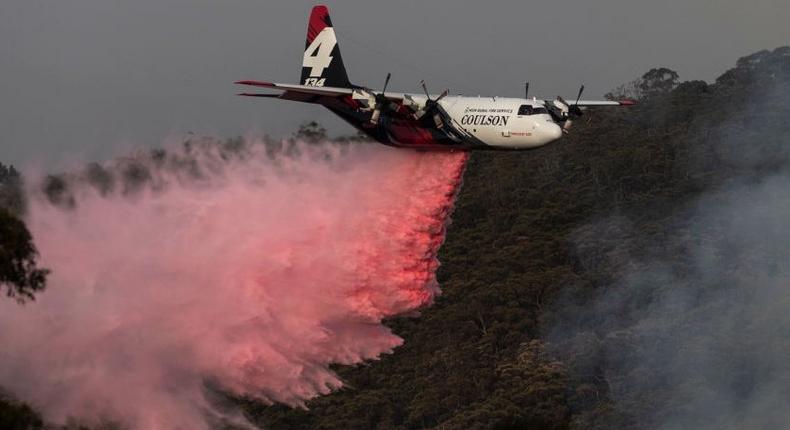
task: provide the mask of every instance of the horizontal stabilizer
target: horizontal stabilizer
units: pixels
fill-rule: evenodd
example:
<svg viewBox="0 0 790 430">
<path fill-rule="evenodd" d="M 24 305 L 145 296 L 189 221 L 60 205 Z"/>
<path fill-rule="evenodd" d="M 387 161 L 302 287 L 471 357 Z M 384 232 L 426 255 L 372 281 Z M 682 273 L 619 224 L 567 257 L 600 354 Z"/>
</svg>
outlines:
<svg viewBox="0 0 790 430">
<path fill-rule="evenodd" d="M 279 98 L 282 96 L 279 94 L 270 94 L 250 93 L 239 93 L 237 95 L 241 96 L 256 97 L 275 98 Z"/>
<path fill-rule="evenodd" d="M 249 80 L 244 80 L 240 81 L 236 81 L 235 84 L 254 86 L 273 88 L 276 88 L 276 85 L 273 83 L 261 81 Z"/>
</svg>

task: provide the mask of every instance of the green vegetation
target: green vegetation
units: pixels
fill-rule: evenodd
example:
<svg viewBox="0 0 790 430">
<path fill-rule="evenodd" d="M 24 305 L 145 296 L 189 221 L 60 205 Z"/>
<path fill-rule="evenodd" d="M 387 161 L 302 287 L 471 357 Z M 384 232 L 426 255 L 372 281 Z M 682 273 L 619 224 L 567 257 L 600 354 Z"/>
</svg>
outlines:
<svg viewBox="0 0 790 430">
<path fill-rule="evenodd" d="M 6 166 L 0 163 L 0 208 L 4 209 L 12 214 L 19 216 L 24 213 L 25 204 L 22 178 L 19 172 L 12 166 Z"/>
<path fill-rule="evenodd" d="M 21 303 L 35 298 L 34 294 L 44 289 L 46 284 L 47 270 L 38 268 L 36 263 L 37 253 L 30 234 L 23 222 L 5 210 L 0 208 L 0 287 L 5 286 L 7 296 L 14 298 Z"/>
<path fill-rule="evenodd" d="M 311 143 L 317 143 L 329 140 L 336 143 L 356 143 L 369 142 L 370 138 L 361 131 L 351 135 L 344 135 L 333 137 L 329 137 L 325 128 L 315 121 L 309 121 L 301 124 L 298 129 L 293 135 L 293 139 L 304 142 Z"/>
<path fill-rule="evenodd" d="M 610 94 L 638 97 L 642 103 L 632 108 L 587 112 L 565 140 L 533 152 L 472 154 L 441 258 L 438 276 L 444 293 L 418 318 L 396 318 L 387 323 L 406 343 L 379 361 L 335 369 L 347 384 L 340 392 L 308 402 L 309 411 L 239 400 L 248 417 L 266 429 L 574 429 L 651 428 L 653 412 L 683 407 L 684 398 L 674 398 L 671 385 L 657 378 L 659 366 L 619 366 L 631 379 L 649 381 L 640 392 L 621 391 L 606 367 L 635 351 L 632 332 L 605 325 L 607 316 L 588 311 L 599 296 L 614 287 L 623 273 L 635 270 L 634 261 L 658 253 L 669 258 L 676 277 L 690 270 L 691 244 L 719 241 L 717 225 L 691 236 L 691 227 L 700 223 L 694 204 L 701 197 L 738 183 L 756 184 L 790 166 L 790 47 L 746 56 L 711 85 L 701 81 L 681 82 L 674 71 L 656 68 Z M 36 428 L 41 422 L 29 408 L 0 398 L 0 428 Z M 90 181 L 111 190 L 114 184 L 101 168 L 93 167 Z M 296 136 L 321 140 L 321 126 L 306 124 Z M 55 178 L 46 188 L 56 200 L 68 194 Z M 676 285 L 694 294 L 705 283 L 689 281 Z M 739 261 L 745 256 L 722 253 L 714 249 L 715 258 Z M 145 179 L 145 174 L 130 167 L 127 177 Z M 636 301 L 649 301 L 651 297 L 628 297 Z M 790 345 L 776 344 L 776 350 L 788 350 Z M 722 368 L 737 371 L 736 363 Z"/>
<path fill-rule="evenodd" d="M 31 409 L 30 407 L 15 400 L 11 397 L 5 396 L 0 390 L 0 428 L 10 430 L 30 430 L 43 428 L 43 422 L 36 412 Z"/>
<path fill-rule="evenodd" d="M 45 288 L 48 271 L 37 267 L 36 260 L 38 255 L 30 233 L 23 221 L 19 218 L 24 212 L 25 204 L 21 176 L 13 166 L 6 166 L 0 163 L 0 293 L 4 290 L 6 295 L 22 304 L 26 301 L 34 299 L 36 294 Z M 0 390 L 0 428 L 8 430 L 41 428 L 42 424 L 40 417 L 28 406 L 17 402 Z"/>
<path fill-rule="evenodd" d="M 574 344 L 591 344 L 576 351 L 548 343 L 546 333 L 586 307 L 638 258 L 660 249 L 672 254 L 682 268 L 690 243 L 705 239 L 687 236 L 694 221 L 690 205 L 703 194 L 725 187 L 737 177 L 756 182 L 784 167 L 789 160 L 790 110 L 790 47 L 749 55 L 711 85 L 697 81 L 679 83 L 675 72 L 657 68 L 630 86 L 642 102 L 631 109 L 587 112 L 565 140 L 530 153 L 473 153 L 445 244 L 441 250 L 439 278 L 444 294 L 418 318 L 395 319 L 388 323 L 406 344 L 377 362 L 336 369 L 348 386 L 340 392 L 308 402 L 309 411 L 249 403 L 244 405 L 250 417 L 267 429 L 390 429 L 423 428 L 448 429 L 600 429 L 650 427 L 647 411 L 679 405 L 666 384 L 653 383 L 652 391 L 615 401 L 610 390 L 614 384 L 604 370 L 607 360 L 618 359 L 617 351 L 607 354 L 604 341 L 618 333 L 588 332 Z M 644 378 L 652 377 L 650 367 L 641 369 Z"/>
<path fill-rule="evenodd" d="M 7 296 L 15 299 L 21 303 L 35 298 L 34 294 L 45 288 L 48 271 L 37 267 L 36 260 L 38 255 L 31 235 L 23 221 L 18 218 L 24 211 L 24 202 L 21 177 L 13 166 L 8 167 L 0 163 L 0 293 L 4 288 Z"/>
</svg>

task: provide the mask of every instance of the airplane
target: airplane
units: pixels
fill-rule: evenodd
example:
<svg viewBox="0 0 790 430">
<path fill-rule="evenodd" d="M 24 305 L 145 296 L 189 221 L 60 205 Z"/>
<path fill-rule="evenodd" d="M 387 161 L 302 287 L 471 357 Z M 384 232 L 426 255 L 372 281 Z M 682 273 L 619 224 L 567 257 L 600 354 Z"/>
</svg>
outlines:
<svg viewBox="0 0 790 430">
<path fill-rule="evenodd" d="M 322 105 L 374 140 L 385 145 L 422 150 L 517 150 L 537 148 L 559 139 L 569 130 L 573 121 L 583 115 L 583 110 L 592 107 L 615 106 L 628 106 L 636 103 L 631 100 L 581 100 L 584 84 L 572 103 L 561 97 L 550 101 L 536 98 L 528 98 L 529 84 L 526 85 L 527 98 L 449 96 L 449 89 L 438 95 L 429 95 L 425 82 L 421 82 L 423 94 L 396 93 L 386 91 L 392 74 L 387 74 L 383 89 L 379 91 L 352 84 L 349 80 L 341 55 L 335 32 L 326 6 L 318 5 L 313 8 L 309 20 L 300 84 L 290 84 L 248 80 L 237 81 L 236 84 L 279 90 L 280 94 L 240 93 L 239 96 L 274 98 Z"/>
</svg>

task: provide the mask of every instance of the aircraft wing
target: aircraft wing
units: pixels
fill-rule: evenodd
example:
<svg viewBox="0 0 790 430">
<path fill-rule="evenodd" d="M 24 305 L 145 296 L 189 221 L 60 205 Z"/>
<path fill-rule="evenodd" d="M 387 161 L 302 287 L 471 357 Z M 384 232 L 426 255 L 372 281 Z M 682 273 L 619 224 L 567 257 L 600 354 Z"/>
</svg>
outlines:
<svg viewBox="0 0 790 430">
<path fill-rule="evenodd" d="M 581 107 L 585 107 L 608 106 L 628 106 L 635 105 L 637 101 L 631 100 L 620 100 L 616 101 L 608 100 L 579 100 L 577 103 L 571 103 Z"/>
<path fill-rule="evenodd" d="M 234 82 L 237 84 L 243 85 L 267 88 L 275 90 L 285 91 L 285 93 L 290 95 L 294 93 L 309 95 L 326 96 L 330 97 L 349 96 L 353 96 L 355 90 L 351 88 L 329 87 L 310 86 L 306 85 L 274 83 L 262 81 L 246 80 Z M 403 101 L 403 93 L 397 93 L 387 92 L 384 96 L 393 101 Z M 280 95 L 270 94 L 244 93 L 238 95 L 256 97 L 280 97 Z"/>
</svg>

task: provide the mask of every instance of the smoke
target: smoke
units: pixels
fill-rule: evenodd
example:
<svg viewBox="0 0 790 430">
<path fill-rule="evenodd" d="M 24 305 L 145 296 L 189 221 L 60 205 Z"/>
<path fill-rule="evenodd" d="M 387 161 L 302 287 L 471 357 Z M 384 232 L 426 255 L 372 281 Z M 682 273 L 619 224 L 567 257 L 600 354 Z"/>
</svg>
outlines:
<svg viewBox="0 0 790 430">
<path fill-rule="evenodd" d="M 790 420 L 790 308 L 790 146 L 787 116 L 790 111 L 790 86 L 776 82 L 750 106 L 751 115 L 737 114 L 710 131 L 713 143 L 696 163 L 703 165 L 717 159 L 729 179 L 689 203 L 675 208 L 652 225 L 645 225 L 646 214 L 616 215 L 581 228 L 574 239 L 581 261 L 624 260 L 622 273 L 615 274 L 613 284 L 601 288 L 581 306 L 568 307 L 547 335 L 559 352 L 573 362 L 575 374 L 588 379 L 602 378 L 614 412 L 603 428 L 698 429 L 786 428 Z M 603 254 L 594 242 L 605 240 L 618 245 Z M 646 232 L 665 231 L 671 234 L 646 237 Z"/>
<path fill-rule="evenodd" d="M 790 176 L 772 177 L 759 185 L 744 185 L 703 197 L 684 215 L 693 218 L 688 224 L 676 219 L 671 222 L 687 230 L 686 243 L 654 244 L 649 246 L 646 257 L 630 257 L 627 270 L 574 317 L 571 325 L 573 333 L 557 333 L 570 327 L 556 328 L 550 337 L 576 360 L 577 371 L 591 375 L 601 368 L 611 397 L 620 413 L 635 420 L 625 427 L 672 429 L 680 428 L 727 429 L 754 428 L 780 428 L 790 420 L 790 412 L 784 407 L 790 399 L 790 343 L 787 337 L 790 332 L 790 267 L 790 226 Z M 584 234 L 612 234 L 627 240 L 641 234 L 625 219 L 610 219 L 590 227 Z"/>
<path fill-rule="evenodd" d="M 436 258 L 466 161 L 465 154 L 416 153 L 372 145 L 294 145 L 272 154 L 271 148 L 259 143 L 238 145 L 230 153 L 210 144 L 169 154 L 161 152 L 122 160 L 111 166 L 93 165 L 82 174 L 49 180 L 46 195 L 31 196 L 28 222 L 41 254 L 41 265 L 53 269 L 48 288 L 36 301 L 23 306 L 0 300 L 0 386 L 42 411 L 46 420 L 61 423 L 72 417 L 84 422 L 119 421 L 134 429 L 172 428 L 199 429 L 216 420 L 245 421 L 208 400 L 206 385 L 240 396 L 297 406 L 306 400 L 342 387 L 342 382 L 328 367 L 332 363 L 351 364 L 378 358 L 403 342 L 381 323 L 384 318 L 405 314 L 430 304 L 439 291 L 435 278 Z"/>
</svg>

